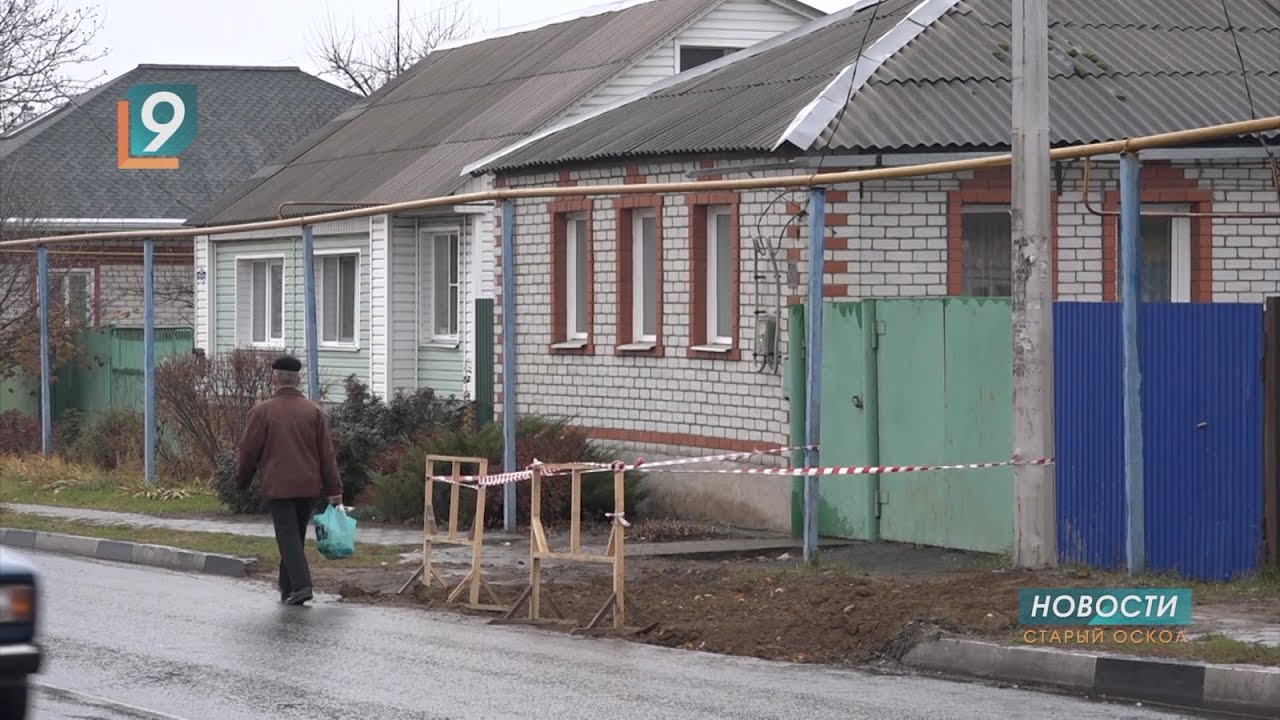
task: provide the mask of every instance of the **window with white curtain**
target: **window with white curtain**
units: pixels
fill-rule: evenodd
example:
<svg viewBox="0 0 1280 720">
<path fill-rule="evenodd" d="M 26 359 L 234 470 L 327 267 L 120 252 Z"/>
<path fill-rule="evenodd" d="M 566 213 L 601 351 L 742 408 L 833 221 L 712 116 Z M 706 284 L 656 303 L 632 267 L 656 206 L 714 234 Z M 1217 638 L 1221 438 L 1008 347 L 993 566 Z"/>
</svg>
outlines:
<svg viewBox="0 0 1280 720">
<path fill-rule="evenodd" d="M 706 279 L 707 295 L 707 336 L 706 341 L 708 345 L 733 345 L 735 321 L 733 314 L 733 274 L 738 271 L 733 262 L 735 238 L 733 234 L 731 208 L 724 206 L 712 206 L 707 210 L 707 275 Z"/>
<path fill-rule="evenodd" d="M 978 297 L 1011 297 L 1012 285 L 1012 247 L 1011 222 L 1008 206 L 968 205 L 963 208 L 961 233 L 962 237 L 961 259 L 962 263 L 962 295 Z"/>
<path fill-rule="evenodd" d="M 1143 303 L 1190 302 L 1190 218 L 1153 217 L 1143 216 L 1140 223 L 1139 262 L 1139 279 Z M 1117 300 L 1123 295 L 1122 224 L 1117 216 L 1116 277 Z M 1185 212 L 1188 208 L 1181 206 L 1142 205 L 1142 210 L 1152 212 L 1168 211 Z"/>
<path fill-rule="evenodd" d="M 433 255 L 433 336 L 438 339 L 456 339 L 459 334 L 460 274 L 460 242 L 459 233 L 455 231 L 431 233 L 431 251 Z"/>
<path fill-rule="evenodd" d="M 588 273 L 588 240 L 585 215 L 580 214 L 570 214 L 566 220 L 566 272 L 567 285 L 566 302 L 566 328 L 568 340 L 586 340 L 588 336 L 588 287 L 592 279 Z"/>
<path fill-rule="evenodd" d="M 632 241 L 632 279 L 632 342 L 656 342 L 659 288 L 658 283 L 658 261 L 657 216 L 655 210 L 633 210 L 631 235 Z"/>
<path fill-rule="evenodd" d="M 51 303 L 60 303 L 65 324 L 77 327 L 89 327 L 93 320 L 93 309 L 94 271 L 89 269 L 71 269 L 50 277 L 50 293 Z"/>
<path fill-rule="evenodd" d="M 359 254 L 334 254 L 317 256 L 317 263 L 320 275 L 319 282 L 318 324 L 320 329 L 320 341 L 325 344 L 340 345 L 356 345 L 356 320 L 358 309 L 358 288 Z"/>
<path fill-rule="evenodd" d="M 239 340 L 248 344 L 277 346 L 284 341 L 284 287 L 283 258 L 255 258 L 237 260 L 239 319 Z"/>
</svg>

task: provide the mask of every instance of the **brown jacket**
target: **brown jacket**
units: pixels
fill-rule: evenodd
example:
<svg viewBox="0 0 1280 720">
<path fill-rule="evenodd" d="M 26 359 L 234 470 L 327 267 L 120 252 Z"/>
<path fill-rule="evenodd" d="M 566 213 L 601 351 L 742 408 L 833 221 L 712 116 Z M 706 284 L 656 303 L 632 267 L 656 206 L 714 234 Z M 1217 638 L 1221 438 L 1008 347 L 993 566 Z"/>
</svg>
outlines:
<svg viewBox="0 0 1280 720">
<path fill-rule="evenodd" d="M 236 482 L 238 488 L 247 489 L 258 471 L 263 495 L 268 499 L 290 499 L 319 498 L 322 490 L 327 497 L 339 496 L 342 491 L 340 475 L 326 417 L 322 409 L 295 388 L 279 388 L 273 397 L 255 406 L 250 413 L 246 430 L 240 444 Z"/>
</svg>

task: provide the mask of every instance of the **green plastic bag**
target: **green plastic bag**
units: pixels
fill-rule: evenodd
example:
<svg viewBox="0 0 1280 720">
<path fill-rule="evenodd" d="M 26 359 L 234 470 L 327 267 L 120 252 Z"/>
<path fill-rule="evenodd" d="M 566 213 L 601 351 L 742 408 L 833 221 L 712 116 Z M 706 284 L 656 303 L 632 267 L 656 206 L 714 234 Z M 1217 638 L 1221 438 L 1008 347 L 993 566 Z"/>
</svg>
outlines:
<svg viewBox="0 0 1280 720">
<path fill-rule="evenodd" d="M 348 515 L 344 509 L 330 504 L 324 512 L 313 517 L 313 523 L 316 529 L 317 549 L 324 558 L 334 560 L 349 557 L 354 554 L 357 521 Z"/>
</svg>

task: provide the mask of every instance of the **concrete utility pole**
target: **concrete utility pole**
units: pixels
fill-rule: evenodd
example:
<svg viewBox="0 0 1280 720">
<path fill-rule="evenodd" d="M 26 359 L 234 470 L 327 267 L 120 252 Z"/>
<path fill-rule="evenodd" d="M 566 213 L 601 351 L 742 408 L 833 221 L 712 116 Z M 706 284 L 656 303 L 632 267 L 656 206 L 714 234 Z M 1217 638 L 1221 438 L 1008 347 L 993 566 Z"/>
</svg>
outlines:
<svg viewBox="0 0 1280 720">
<path fill-rule="evenodd" d="M 1012 0 L 1013 6 L 1012 209 L 1012 289 L 1013 447 L 1023 460 L 1054 457 L 1052 339 L 1052 277 L 1050 235 L 1050 177 L 1048 101 L 1048 0 Z M 1037 568 L 1057 565 L 1054 465 L 1020 465 L 1013 467 L 1013 562 L 1016 567 Z"/>
</svg>

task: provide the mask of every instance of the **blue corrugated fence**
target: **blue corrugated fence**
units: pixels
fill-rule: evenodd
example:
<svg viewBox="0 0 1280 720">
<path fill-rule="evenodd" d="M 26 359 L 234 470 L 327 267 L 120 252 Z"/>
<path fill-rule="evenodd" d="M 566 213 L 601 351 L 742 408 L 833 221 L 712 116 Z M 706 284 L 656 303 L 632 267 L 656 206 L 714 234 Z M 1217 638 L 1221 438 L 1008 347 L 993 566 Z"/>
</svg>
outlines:
<svg viewBox="0 0 1280 720">
<path fill-rule="evenodd" d="M 1145 304 L 1141 310 L 1147 567 L 1154 572 L 1174 571 L 1197 579 L 1222 580 L 1256 571 L 1261 547 L 1262 487 L 1262 305 L 1243 304 L 1178 304 Z M 1055 406 L 1058 542 L 1062 561 L 1113 569 L 1124 568 L 1124 499 L 1120 308 L 1116 303 L 1055 303 Z"/>
</svg>

